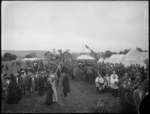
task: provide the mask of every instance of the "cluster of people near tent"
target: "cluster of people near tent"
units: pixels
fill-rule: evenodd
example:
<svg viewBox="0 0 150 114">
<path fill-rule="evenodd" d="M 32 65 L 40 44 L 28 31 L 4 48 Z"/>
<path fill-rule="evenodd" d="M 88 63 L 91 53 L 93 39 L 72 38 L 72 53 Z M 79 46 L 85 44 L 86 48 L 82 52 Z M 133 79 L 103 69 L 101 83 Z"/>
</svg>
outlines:
<svg viewBox="0 0 150 114">
<path fill-rule="evenodd" d="M 34 96 L 36 91 L 38 91 L 39 95 L 42 96 L 46 93 L 47 93 L 46 102 L 44 102 L 48 105 L 52 104 L 54 102 L 58 102 L 58 98 L 56 88 L 58 84 L 59 86 L 59 81 L 60 77 L 63 77 L 62 86 L 63 84 L 63 92 L 65 97 L 67 97 L 67 93 L 70 92 L 69 81 L 69 77 L 76 81 L 81 80 L 93 83 L 95 82 L 96 88 L 96 92 L 97 94 L 105 92 L 111 92 L 115 98 L 116 97 L 119 100 L 122 107 L 124 111 L 130 111 L 126 109 L 132 106 L 137 110 L 139 107 L 140 103 L 144 97 L 148 94 L 149 82 L 149 68 L 145 68 L 138 65 L 132 65 L 128 67 L 126 67 L 122 64 L 117 64 L 105 63 L 103 62 L 98 64 L 93 62 L 90 63 L 87 61 L 82 62 L 76 61 L 65 63 L 58 62 L 52 61 L 54 62 L 36 61 L 26 61 L 26 67 L 21 67 L 21 63 L 17 64 L 17 74 L 13 75 L 12 73 L 10 77 L 7 77 L 6 72 L 2 72 L 2 79 L 7 79 L 4 84 L 2 89 L 3 93 L 7 93 L 6 97 L 9 104 L 13 103 L 17 103 L 22 97 L 22 92 L 25 96 L 27 91 L 29 92 L 31 96 Z M 7 89 L 7 92 L 3 92 L 6 91 Z"/>
</svg>

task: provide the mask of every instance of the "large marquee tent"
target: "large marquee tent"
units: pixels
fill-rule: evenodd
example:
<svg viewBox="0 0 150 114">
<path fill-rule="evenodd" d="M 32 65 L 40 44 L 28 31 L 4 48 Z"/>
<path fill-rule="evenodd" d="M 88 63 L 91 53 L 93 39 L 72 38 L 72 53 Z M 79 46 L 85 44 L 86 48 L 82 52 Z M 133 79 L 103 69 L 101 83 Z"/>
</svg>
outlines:
<svg viewBox="0 0 150 114">
<path fill-rule="evenodd" d="M 133 64 L 140 64 L 138 65 L 142 66 L 146 67 L 146 65 L 141 59 L 140 52 L 136 49 L 131 49 L 123 58 L 121 61 L 121 63 L 125 65 L 125 66 L 129 66 Z"/>
<path fill-rule="evenodd" d="M 107 63 L 113 63 L 113 64 L 117 63 L 121 63 L 125 65 L 125 66 L 129 66 L 133 64 L 140 64 L 138 65 L 146 67 L 146 63 L 145 65 L 144 60 L 148 59 L 148 52 L 140 52 L 136 49 L 131 49 L 126 55 L 122 54 L 114 54 L 110 57 L 105 59 L 104 62 Z"/>
<path fill-rule="evenodd" d="M 140 54 L 140 58 L 143 62 L 144 61 L 147 59 L 149 59 L 149 55 L 148 57 L 149 53 L 147 52 L 139 52 Z"/>
<path fill-rule="evenodd" d="M 31 61 L 40 60 L 40 58 L 25 58 L 21 60 L 25 61 Z"/>
<path fill-rule="evenodd" d="M 83 54 L 79 56 L 78 55 L 77 60 L 94 60 L 96 59 L 87 54 Z"/>
<path fill-rule="evenodd" d="M 120 63 L 123 58 L 125 55 L 123 54 L 112 54 L 114 55 L 110 55 L 112 56 L 108 58 L 108 62 L 111 63 L 115 64 L 116 63 Z"/>
</svg>

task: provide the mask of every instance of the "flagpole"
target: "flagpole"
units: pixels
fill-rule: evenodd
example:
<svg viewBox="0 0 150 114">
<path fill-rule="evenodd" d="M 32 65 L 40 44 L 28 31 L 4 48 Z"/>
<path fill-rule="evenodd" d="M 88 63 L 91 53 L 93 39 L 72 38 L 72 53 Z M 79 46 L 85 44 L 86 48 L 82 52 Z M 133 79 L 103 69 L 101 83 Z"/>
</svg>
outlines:
<svg viewBox="0 0 150 114">
<path fill-rule="evenodd" d="M 82 43 L 83 44 L 83 55 L 84 55 L 84 43 Z M 83 59 L 85 59 L 83 58 Z M 84 57 L 84 56 L 83 56 Z"/>
<path fill-rule="evenodd" d="M 84 52 L 84 42 L 83 44 L 83 54 Z"/>
</svg>

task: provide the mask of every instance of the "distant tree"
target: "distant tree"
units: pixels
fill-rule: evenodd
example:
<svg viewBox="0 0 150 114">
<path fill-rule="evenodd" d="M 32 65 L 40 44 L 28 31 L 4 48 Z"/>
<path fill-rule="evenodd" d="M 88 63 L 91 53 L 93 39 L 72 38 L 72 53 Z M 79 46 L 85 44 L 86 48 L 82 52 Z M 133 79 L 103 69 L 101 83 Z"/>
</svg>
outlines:
<svg viewBox="0 0 150 114">
<path fill-rule="evenodd" d="M 125 49 L 124 52 L 124 54 L 126 54 L 131 50 L 129 49 Z"/>
<path fill-rule="evenodd" d="M 26 55 L 25 58 L 32 58 L 32 56 L 30 55 Z"/>
<path fill-rule="evenodd" d="M 124 54 L 124 51 L 120 51 L 119 54 Z"/>
<path fill-rule="evenodd" d="M 33 56 L 32 57 L 32 58 L 36 57 L 36 53 L 30 53 L 29 55 Z"/>
<path fill-rule="evenodd" d="M 136 48 L 139 52 L 143 52 L 143 50 L 139 47 Z"/>
<path fill-rule="evenodd" d="M 112 52 L 112 54 L 117 54 L 117 52 Z"/>
<path fill-rule="evenodd" d="M 3 61 L 9 61 L 16 60 L 17 56 L 13 54 L 9 53 L 5 53 L 2 58 Z"/>
<path fill-rule="evenodd" d="M 112 54 L 112 52 L 108 50 L 105 52 L 105 59 L 106 57 L 109 58 Z"/>
<path fill-rule="evenodd" d="M 148 52 L 148 50 L 144 50 L 143 52 Z"/>
</svg>

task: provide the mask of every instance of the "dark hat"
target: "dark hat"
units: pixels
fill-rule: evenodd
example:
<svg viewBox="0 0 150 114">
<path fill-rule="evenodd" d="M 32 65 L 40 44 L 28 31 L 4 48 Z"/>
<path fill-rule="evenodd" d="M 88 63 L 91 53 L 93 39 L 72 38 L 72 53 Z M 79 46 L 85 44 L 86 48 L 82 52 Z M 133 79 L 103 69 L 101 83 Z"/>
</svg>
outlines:
<svg viewBox="0 0 150 114">
<path fill-rule="evenodd" d="M 6 72 L 3 77 L 6 77 L 7 76 Z"/>
<path fill-rule="evenodd" d="M 16 76 L 12 74 L 10 76 L 10 80 L 15 80 L 16 78 Z"/>
<path fill-rule="evenodd" d="M 4 79 L 10 79 L 10 77 L 9 76 L 5 76 Z"/>
</svg>

